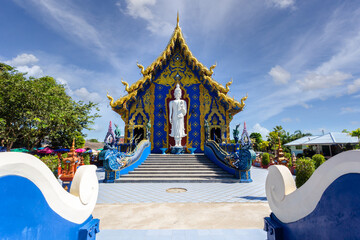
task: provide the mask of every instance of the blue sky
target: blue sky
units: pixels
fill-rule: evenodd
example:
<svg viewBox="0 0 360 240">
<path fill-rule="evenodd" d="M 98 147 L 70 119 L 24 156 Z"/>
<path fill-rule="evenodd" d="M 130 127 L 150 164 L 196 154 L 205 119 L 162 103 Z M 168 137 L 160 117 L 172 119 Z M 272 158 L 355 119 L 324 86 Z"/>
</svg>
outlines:
<svg viewBox="0 0 360 240">
<path fill-rule="evenodd" d="M 327 1 L 315 0 L 309 1 L 287 0 L 228 0 L 180 1 L 158 0 L 61 0 L 2 0 L 0 10 L 0 60 L 37 77 L 48 75 L 55 77 L 59 83 L 66 84 L 68 93 L 75 99 L 100 103 L 102 118 L 97 120 L 87 138 L 103 140 L 110 120 L 124 127 L 121 118 L 108 107 L 107 91 L 116 99 L 126 94 L 120 79 L 133 83 L 141 77 L 136 61 L 147 67 L 156 59 L 166 46 L 176 23 L 176 12 L 180 11 L 180 26 L 191 51 L 200 62 L 209 67 L 216 62 L 217 66 L 214 71 L 214 79 L 224 85 L 232 78 L 233 82 L 229 95 L 239 100 L 248 93 L 245 110 L 234 117 L 231 127 L 246 120 L 248 130 L 260 132 L 264 135 L 276 125 L 281 125 L 291 133 L 298 130 L 315 134 L 332 131 L 352 130 L 360 127 L 360 1 L 335 0 Z"/>
</svg>

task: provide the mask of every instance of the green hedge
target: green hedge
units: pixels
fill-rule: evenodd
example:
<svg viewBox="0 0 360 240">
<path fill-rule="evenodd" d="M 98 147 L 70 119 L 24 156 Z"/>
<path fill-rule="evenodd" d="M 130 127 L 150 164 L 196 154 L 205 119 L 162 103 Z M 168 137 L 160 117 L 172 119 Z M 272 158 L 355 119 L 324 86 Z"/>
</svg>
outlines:
<svg viewBox="0 0 360 240">
<path fill-rule="evenodd" d="M 58 158 L 57 155 L 46 155 L 42 157 L 40 157 L 36 155 L 36 157 L 40 159 L 41 161 L 45 163 L 47 167 L 51 170 L 56 177 L 57 177 Z"/>
<path fill-rule="evenodd" d="M 262 158 L 261 162 L 263 166 L 268 166 L 270 162 L 270 158 L 269 153 L 264 153 L 262 154 Z"/>
<path fill-rule="evenodd" d="M 295 180 L 297 188 L 301 187 L 311 176 L 315 170 L 315 166 L 313 161 L 311 159 L 307 158 L 302 158 L 297 161 L 296 172 L 296 178 Z"/>
</svg>

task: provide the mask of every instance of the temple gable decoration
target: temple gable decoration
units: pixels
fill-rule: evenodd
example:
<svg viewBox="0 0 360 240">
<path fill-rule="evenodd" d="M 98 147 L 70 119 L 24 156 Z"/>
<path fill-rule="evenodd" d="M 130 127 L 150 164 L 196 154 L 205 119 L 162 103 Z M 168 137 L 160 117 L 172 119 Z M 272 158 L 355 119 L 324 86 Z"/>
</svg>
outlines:
<svg viewBox="0 0 360 240">
<path fill-rule="evenodd" d="M 186 43 L 177 18 L 177 24 L 166 48 L 156 60 L 149 66 L 145 69 L 142 65 L 136 64 L 141 70 L 142 78 L 130 86 L 127 82 L 121 81 L 125 86 L 128 94 L 115 101 L 112 97 L 108 95 L 112 109 L 120 115 L 125 123 L 125 141 L 129 143 L 136 137 L 134 131 L 134 120 L 139 121 L 137 116 L 141 116 L 142 124 L 136 123 L 137 127 L 145 126 L 148 121 L 152 122 L 151 131 L 151 136 L 152 150 L 174 146 L 175 142 L 171 137 L 169 138 L 171 127 L 168 120 L 169 115 L 168 102 L 175 99 L 172 98 L 176 84 L 179 84 L 182 91 L 183 100 L 186 101 L 188 115 L 185 121 L 186 136 L 183 140 L 187 148 L 197 148 L 197 152 L 203 152 L 205 139 L 204 132 L 204 121 L 206 120 L 210 123 L 217 122 L 212 129 L 217 129 L 214 133 L 219 142 L 228 142 L 230 138 L 229 129 L 229 125 L 234 115 L 243 110 L 247 96 L 243 97 L 240 102 L 228 96 L 229 88 L 232 82 L 227 83 L 225 87 L 212 78 L 213 71 L 217 64 L 212 66 L 208 69 L 194 57 Z M 217 114 L 213 113 L 215 109 Z"/>
</svg>

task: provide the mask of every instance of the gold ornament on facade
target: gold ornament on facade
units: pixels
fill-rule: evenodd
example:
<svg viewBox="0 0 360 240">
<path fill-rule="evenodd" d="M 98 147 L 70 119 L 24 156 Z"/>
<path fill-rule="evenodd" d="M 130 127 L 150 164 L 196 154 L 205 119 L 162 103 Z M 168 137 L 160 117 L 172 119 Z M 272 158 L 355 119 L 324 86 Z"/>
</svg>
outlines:
<svg viewBox="0 0 360 240">
<path fill-rule="evenodd" d="M 230 88 L 229 88 L 233 82 L 232 78 L 230 82 L 226 83 L 225 88 L 226 86 L 226 92 L 227 94 L 230 90 Z"/>
<path fill-rule="evenodd" d="M 121 82 L 124 86 L 125 84 L 125 89 L 129 94 L 130 90 L 129 85 L 125 80 L 124 82 L 121 78 Z"/>
</svg>

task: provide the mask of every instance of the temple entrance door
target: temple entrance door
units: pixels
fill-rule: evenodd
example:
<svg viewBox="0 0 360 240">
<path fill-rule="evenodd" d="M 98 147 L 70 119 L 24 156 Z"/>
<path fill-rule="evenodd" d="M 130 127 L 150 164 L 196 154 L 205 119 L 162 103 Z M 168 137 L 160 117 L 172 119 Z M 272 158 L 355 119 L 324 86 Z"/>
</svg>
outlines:
<svg viewBox="0 0 360 240">
<path fill-rule="evenodd" d="M 145 138 L 144 133 L 144 128 L 142 127 L 135 127 L 134 130 L 134 141 L 133 139 L 134 143 L 133 141 L 134 144 L 138 144 L 139 142 Z"/>
<path fill-rule="evenodd" d="M 211 131 L 211 135 L 210 133 L 211 140 L 213 140 L 218 143 L 221 143 L 221 129 L 216 127 L 217 128 L 212 128 Z"/>
</svg>

